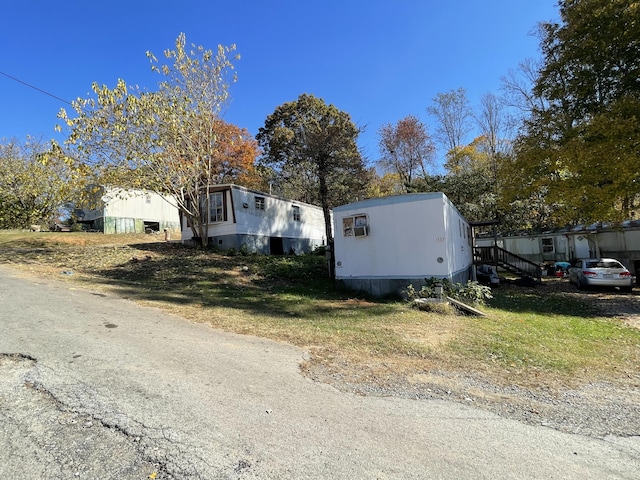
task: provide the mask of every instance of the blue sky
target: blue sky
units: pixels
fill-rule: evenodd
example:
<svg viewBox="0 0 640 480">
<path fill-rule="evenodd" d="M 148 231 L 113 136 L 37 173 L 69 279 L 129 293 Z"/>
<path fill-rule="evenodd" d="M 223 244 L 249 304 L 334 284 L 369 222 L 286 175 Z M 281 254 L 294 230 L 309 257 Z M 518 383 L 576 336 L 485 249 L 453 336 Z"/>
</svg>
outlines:
<svg viewBox="0 0 640 480">
<path fill-rule="evenodd" d="M 172 48 L 179 33 L 184 31 L 188 42 L 214 49 L 219 44 L 236 44 L 242 59 L 236 63 L 238 81 L 232 88 L 232 99 L 224 119 L 256 134 L 266 118 L 280 104 L 296 99 L 301 93 L 311 93 L 349 113 L 356 124 L 366 129 L 358 142 L 369 161 L 378 159 L 377 131 L 383 124 L 394 123 L 412 113 L 434 132 L 434 123 L 425 110 L 437 94 L 464 87 L 473 107 L 486 92 L 500 94 L 500 78 L 526 58 L 539 58 L 537 39 L 530 34 L 538 22 L 558 19 L 556 0 L 401 0 L 249 1 L 185 0 L 178 2 L 139 0 L 104 2 L 27 0 L 20 2 L 5 2 L 0 10 L 3 22 L 0 32 L 0 71 L 67 101 L 87 96 L 93 81 L 113 87 L 118 78 L 153 91 L 159 77 L 151 72 L 145 53 L 148 49 L 159 57 L 165 49 Z M 37 137 L 62 139 L 54 130 L 58 110 L 69 105 L 0 74 L 0 139 Z"/>
</svg>

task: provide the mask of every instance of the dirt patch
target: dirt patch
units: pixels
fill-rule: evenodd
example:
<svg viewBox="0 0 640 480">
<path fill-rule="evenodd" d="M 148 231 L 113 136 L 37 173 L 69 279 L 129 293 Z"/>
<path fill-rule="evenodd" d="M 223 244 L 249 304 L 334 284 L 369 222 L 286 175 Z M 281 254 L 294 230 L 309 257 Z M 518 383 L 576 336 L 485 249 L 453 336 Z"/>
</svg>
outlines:
<svg viewBox="0 0 640 480">
<path fill-rule="evenodd" d="M 461 317 L 451 316 L 443 316 L 442 320 L 430 322 L 428 331 L 428 335 L 425 335 L 425 328 L 423 324 L 394 326 L 390 326 L 402 339 L 408 342 L 415 342 L 423 346 L 431 348 L 435 348 L 448 342 L 456 337 L 457 333 L 462 327 L 462 322 L 464 321 Z"/>
</svg>

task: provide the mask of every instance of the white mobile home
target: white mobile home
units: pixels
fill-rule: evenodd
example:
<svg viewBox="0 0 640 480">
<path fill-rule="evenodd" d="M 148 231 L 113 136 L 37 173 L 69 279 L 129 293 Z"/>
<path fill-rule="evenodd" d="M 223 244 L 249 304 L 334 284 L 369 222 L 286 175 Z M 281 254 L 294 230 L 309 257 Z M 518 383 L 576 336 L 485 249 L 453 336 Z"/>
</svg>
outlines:
<svg viewBox="0 0 640 480">
<path fill-rule="evenodd" d="M 208 214 L 208 226 L 209 244 L 222 250 L 236 250 L 254 253 L 275 254 L 306 253 L 326 243 L 324 216 L 321 208 L 310 204 L 289 200 L 236 185 L 230 184 L 213 186 L 209 192 L 210 208 Z M 193 232 L 186 218 L 182 218 L 182 240 L 186 242 L 194 242 Z"/>
<path fill-rule="evenodd" d="M 505 250 L 539 264 L 552 264 L 557 261 L 571 262 L 581 258 L 610 257 L 617 258 L 637 276 L 640 271 L 640 220 L 622 222 L 621 224 L 605 224 L 599 223 L 561 228 L 540 233 L 524 235 L 498 236 L 497 245 Z M 494 237 L 476 237 L 476 247 L 489 247 L 494 245 Z"/>
<path fill-rule="evenodd" d="M 417 193 L 381 198 L 370 199 L 334 208 L 334 243 L 336 267 L 336 279 L 342 282 L 347 288 L 366 292 L 378 296 L 397 293 L 411 284 L 418 288 L 429 278 L 445 278 L 455 282 L 465 283 L 471 278 L 473 261 L 471 227 L 443 193 Z"/>
<path fill-rule="evenodd" d="M 96 192 L 90 206 L 75 211 L 80 221 L 89 229 L 100 231 L 106 234 L 141 233 L 152 231 L 157 232 L 166 231 L 178 233 L 180 229 L 179 213 L 175 201 L 172 197 L 148 191 L 101 187 Z"/>
</svg>

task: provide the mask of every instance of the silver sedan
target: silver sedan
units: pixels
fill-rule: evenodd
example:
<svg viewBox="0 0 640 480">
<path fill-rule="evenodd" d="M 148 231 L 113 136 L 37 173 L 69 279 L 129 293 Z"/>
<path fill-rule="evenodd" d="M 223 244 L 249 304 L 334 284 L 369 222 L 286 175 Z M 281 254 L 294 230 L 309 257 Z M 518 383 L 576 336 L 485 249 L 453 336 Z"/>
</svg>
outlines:
<svg viewBox="0 0 640 480">
<path fill-rule="evenodd" d="M 633 279 L 629 270 L 616 259 L 608 258 L 601 258 L 597 259 L 583 259 L 575 261 L 568 271 L 569 280 L 576 285 L 580 289 L 592 286 L 611 287 L 618 287 L 620 290 L 628 292 L 632 291 L 633 285 Z"/>
</svg>

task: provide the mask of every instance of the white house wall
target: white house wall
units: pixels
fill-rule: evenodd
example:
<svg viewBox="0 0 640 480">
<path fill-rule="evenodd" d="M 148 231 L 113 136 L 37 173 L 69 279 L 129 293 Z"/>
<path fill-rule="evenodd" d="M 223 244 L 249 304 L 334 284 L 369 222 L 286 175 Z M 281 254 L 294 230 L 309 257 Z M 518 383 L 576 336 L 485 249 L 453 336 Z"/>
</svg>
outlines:
<svg viewBox="0 0 640 480">
<path fill-rule="evenodd" d="M 178 224 L 178 211 L 174 200 L 168 196 L 164 198 L 160 195 L 154 192 L 133 191 L 129 192 L 121 191 L 111 191 L 102 198 L 107 199 L 105 203 L 104 214 L 109 217 L 130 218 L 135 218 L 142 219 L 146 221 L 170 221 Z"/>
<path fill-rule="evenodd" d="M 446 258 L 448 265 L 448 275 L 463 271 L 471 265 L 473 261 L 473 249 L 472 232 L 468 223 L 448 199 L 444 196 L 443 201 L 443 207 L 445 223 L 445 241 L 448 251 Z"/>
<path fill-rule="evenodd" d="M 616 258 L 635 273 L 640 273 L 640 230 L 636 221 L 632 225 L 626 226 L 589 228 L 577 227 L 560 231 L 526 236 L 498 237 L 498 245 L 512 253 L 522 256 L 534 262 L 547 263 L 558 261 L 564 261 L 571 262 L 578 258 L 601 257 L 599 256 Z M 494 239 L 490 237 L 484 237 L 475 239 L 476 246 L 483 247 L 493 246 Z M 553 239 L 554 252 L 543 252 L 542 239 Z"/>
<path fill-rule="evenodd" d="M 142 233 L 146 224 L 155 224 L 159 230 L 167 229 L 171 231 L 179 232 L 180 228 L 179 215 L 175 200 L 172 196 L 163 196 L 157 193 L 138 190 L 128 190 L 116 188 L 103 188 L 98 191 L 97 207 L 93 209 L 86 209 L 81 220 L 86 223 L 94 222 L 105 233 Z"/>
<path fill-rule="evenodd" d="M 236 218 L 235 233 L 294 238 L 304 238 L 315 239 L 320 246 L 325 239 L 325 228 L 323 212 L 319 207 L 261 194 L 248 190 L 232 189 L 233 203 L 236 210 Z M 262 196 L 265 200 L 265 210 L 256 209 L 255 202 L 255 196 Z M 293 219 L 293 206 L 299 206 L 300 216 L 299 222 Z"/>
<path fill-rule="evenodd" d="M 354 280 L 385 280 L 396 279 L 404 282 L 405 288 L 409 279 L 423 281 L 427 277 L 452 278 L 459 272 L 467 274 L 472 261 L 472 252 L 469 236 L 470 231 L 468 224 L 442 193 L 404 195 L 363 201 L 334 209 L 334 238 L 336 269 L 336 278 L 351 287 L 361 285 Z M 343 218 L 367 215 L 368 231 L 367 236 L 345 236 L 343 230 Z M 390 283 L 376 286 L 381 294 L 388 293 L 397 284 Z M 374 289 L 374 284 L 364 282 L 359 289 L 368 290 Z"/>
<path fill-rule="evenodd" d="M 533 236 L 516 239 L 512 238 L 504 238 L 504 247 L 507 251 L 525 258 L 528 258 L 532 255 L 537 255 L 541 253 L 540 241 L 538 237 Z"/>
<path fill-rule="evenodd" d="M 226 220 L 208 224 L 208 234 L 212 245 L 223 250 L 238 249 L 263 253 L 276 253 L 274 242 L 278 244 L 283 253 L 295 252 L 300 253 L 310 251 L 319 246 L 326 244 L 324 217 L 320 207 L 281 198 L 235 185 L 217 186 L 215 192 L 224 193 L 226 209 Z M 189 242 L 193 237 L 193 232 L 183 219 L 182 232 L 182 239 Z M 264 209 L 256 209 L 256 197 L 264 198 Z M 294 219 L 294 206 L 298 207 L 300 215 L 299 220 Z"/>
<path fill-rule="evenodd" d="M 620 231 L 610 231 L 599 233 L 598 238 L 598 245 L 601 250 L 608 251 L 617 251 L 626 250 L 627 236 L 624 232 Z M 632 236 L 628 235 L 630 237 Z"/>
<path fill-rule="evenodd" d="M 514 254 L 534 262 L 548 260 L 556 260 L 565 259 L 569 254 L 570 245 L 569 240 L 566 235 L 548 234 L 533 235 L 514 237 L 502 237 L 498 238 L 498 246 Z M 493 237 L 482 237 L 475 240 L 476 247 L 486 247 L 493 246 L 494 242 Z M 543 239 L 551 239 L 553 247 L 553 251 L 547 252 L 543 252 Z"/>
<path fill-rule="evenodd" d="M 570 235 L 571 247 L 569 250 L 556 252 L 563 257 L 559 257 L 569 261 L 574 258 L 586 258 L 598 256 L 596 241 L 596 236 L 592 234 L 586 234 L 582 235 Z"/>
</svg>

